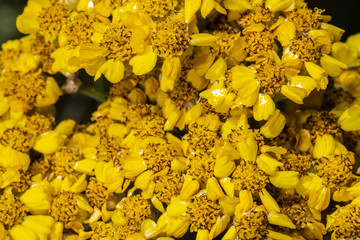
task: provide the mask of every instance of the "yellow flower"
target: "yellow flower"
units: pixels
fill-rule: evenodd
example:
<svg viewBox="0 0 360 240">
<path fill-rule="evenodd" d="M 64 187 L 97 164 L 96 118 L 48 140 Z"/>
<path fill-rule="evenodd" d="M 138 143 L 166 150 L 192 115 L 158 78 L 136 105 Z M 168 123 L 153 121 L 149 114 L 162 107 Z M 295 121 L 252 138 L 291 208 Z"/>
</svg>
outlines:
<svg viewBox="0 0 360 240">
<path fill-rule="evenodd" d="M 0 197 L 0 217 L 2 225 L 4 224 L 6 229 L 10 235 L 11 239 L 28 239 L 35 240 L 41 238 L 47 238 L 51 232 L 51 228 L 55 220 L 51 216 L 43 215 L 36 215 L 36 210 L 30 202 L 35 202 L 39 204 L 44 204 L 44 206 L 49 206 L 49 199 L 46 200 L 42 199 L 43 194 L 43 190 L 40 190 L 39 195 L 35 194 L 30 197 L 29 195 L 25 196 L 23 195 L 19 198 L 15 196 L 11 193 L 11 188 L 8 188 Z M 29 207 L 34 215 L 28 215 L 29 209 Z"/>
<path fill-rule="evenodd" d="M 162 107 L 163 114 L 167 121 L 164 126 L 164 130 L 168 131 L 173 129 L 176 125 L 182 131 L 185 126 L 185 116 L 187 109 L 192 107 L 195 103 L 198 98 L 198 92 L 190 83 L 179 81 L 175 86 L 175 88 L 168 94 Z"/>
<path fill-rule="evenodd" d="M 73 120 L 69 119 L 68 120 L 64 120 L 60 123 L 58 125 L 54 130 L 43 133 L 38 136 L 35 141 L 33 148 L 35 150 L 42 153 L 47 154 L 53 153 L 58 150 L 60 146 L 64 144 L 67 137 L 67 136 L 71 135 L 76 123 Z"/>
<path fill-rule="evenodd" d="M 293 239 L 288 235 L 271 230 L 270 224 L 280 226 L 286 228 L 294 229 L 295 226 L 286 214 L 280 213 L 279 208 L 274 200 L 265 189 L 266 198 L 262 197 L 261 200 L 264 205 L 258 205 L 254 202 L 250 192 L 244 190 L 240 192 L 239 197 L 240 203 L 236 204 L 235 217 L 230 227 L 227 231 L 224 237 L 226 239 L 234 240 L 238 238 L 243 239 L 260 239 L 266 237 L 266 236 L 273 239 Z"/>
<path fill-rule="evenodd" d="M 337 208 L 334 212 L 327 216 L 327 222 L 326 226 L 327 230 L 331 231 L 333 232 L 331 236 L 332 239 L 344 239 L 348 238 L 349 239 L 358 237 L 360 233 L 358 225 L 359 225 L 356 220 L 359 214 L 359 198 L 356 198 L 350 203 L 345 206 L 337 206 Z"/>
<path fill-rule="evenodd" d="M 202 190 L 188 200 L 182 200 L 177 197 L 173 197 L 170 204 L 167 208 L 166 213 L 167 215 L 165 231 L 168 236 L 181 237 L 184 235 L 188 228 L 190 228 L 190 232 L 197 232 L 197 238 L 208 240 L 208 239 L 212 239 L 217 236 L 225 230 L 231 218 L 222 212 L 221 207 L 217 202 L 216 199 L 210 199 L 207 190 Z"/>
<path fill-rule="evenodd" d="M 25 8 L 23 13 L 17 18 L 16 24 L 19 31 L 26 34 L 37 33 L 43 36 L 46 42 L 52 42 L 57 39 L 58 35 L 63 24 L 66 24 L 69 20 L 69 18 L 71 11 L 65 3 L 58 1 L 53 2 L 49 0 L 40 1 L 30 0 Z"/>
<path fill-rule="evenodd" d="M 55 103 L 58 99 L 62 92 L 59 87 L 54 78 L 50 77 L 46 77 L 44 73 L 40 70 L 36 71 L 25 72 L 13 71 L 8 71 L 0 77 L 0 81 L 3 83 L 3 87 L 4 93 L 7 97 L 8 105 L 15 111 L 22 111 L 27 112 L 34 109 L 36 107 L 40 107 L 49 106 Z"/>
</svg>

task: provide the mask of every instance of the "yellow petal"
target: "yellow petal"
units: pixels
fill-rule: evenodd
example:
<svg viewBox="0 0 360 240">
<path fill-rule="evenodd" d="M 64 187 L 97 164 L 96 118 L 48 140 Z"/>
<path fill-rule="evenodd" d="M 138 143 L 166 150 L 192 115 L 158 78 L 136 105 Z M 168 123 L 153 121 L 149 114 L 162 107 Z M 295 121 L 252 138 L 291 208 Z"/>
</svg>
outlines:
<svg viewBox="0 0 360 240">
<path fill-rule="evenodd" d="M 182 199 L 187 199 L 191 197 L 193 195 L 199 190 L 200 186 L 199 182 L 195 180 L 192 180 L 191 176 L 186 176 L 181 191 L 180 195 Z"/>
<path fill-rule="evenodd" d="M 43 182 L 42 184 L 36 184 L 31 187 L 24 193 L 22 195 L 20 198 L 21 202 L 34 214 L 46 214 L 47 212 L 50 208 L 50 198 L 51 198 L 49 190 L 49 186 L 47 182 Z"/>
<path fill-rule="evenodd" d="M 76 163 L 74 167 L 75 170 L 80 172 L 82 173 L 86 173 L 88 175 L 94 175 L 94 171 L 93 171 L 97 163 L 97 161 L 93 159 L 86 159 L 76 162 Z"/>
<path fill-rule="evenodd" d="M 231 226 L 227 231 L 223 238 L 221 239 L 224 240 L 235 240 L 237 236 L 237 229 L 236 231 L 235 226 Z"/>
<path fill-rule="evenodd" d="M 133 66 L 133 73 L 137 75 L 141 75 L 145 74 L 149 72 L 155 67 L 157 60 L 157 56 L 153 51 L 152 47 L 151 46 L 147 46 L 144 52 L 138 54 L 132 58 L 129 62 L 130 65 Z"/>
<path fill-rule="evenodd" d="M 359 55 L 360 55 L 360 34 L 358 33 L 353 35 L 352 35 L 347 38 L 346 43 L 350 46 L 356 49 Z"/>
<path fill-rule="evenodd" d="M 137 177 L 134 184 L 136 187 L 142 190 L 145 190 L 148 186 L 149 182 L 150 184 L 151 176 L 155 173 L 151 170 L 148 170 L 142 173 L 138 176 Z"/>
<path fill-rule="evenodd" d="M 197 231 L 196 240 L 208 240 L 209 238 L 209 230 L 207 229 L 200 229 Z"/>
<path fill-rule="evenodd" d="M 63 134 L 67 136 L 71 135 L 72 134 L 75 127 L 76 123 L 75 121 L 71 119 L 67 119 L 60 122 L 55 129 L 56 132 Z"/>
<path fill-rule="evenodd" d="M 284 115 L 279 111 L 281 110 L 276 109 L 273 115 L 269 117 L 268 121 L 260 128 L 260 132 L 267 138 L 273 138 L 279 135 L 283 129 L 286 123 L 286 119 Z"/>
<path fill-rule="evenodd" d="M 276 28 L 275 33 L 279 41 L 283 47 L 289 46 L 290 45 L 292 40 L 296 37 L 296 28 L 295 24 L 291 21 L 285 21 L 279 25 L 280 26 Z"/>
<path fill-rule="evenodd" d="M 44 154 L 48 154 L 53 153 L 58 150 L 59 147 L 62 146 L 66 138 L 66 136 L 57 132 L 58 131 L 51 131 L 42 134 L 38 136 L 34 144 L 33 149 L 39 152 Z"/>
<path fill-rule="evenodd" d="M 195 34 L 191 35 L 191 39 L 190 44 L 196 46 L 213 46 L 215 42 L 219 37 L 211 34 L 205 33 L 197 33 L 199 34 Z"/>
<path fill-rule="evenodd" d="M 275 186 L 279 188 L 285 188 L 283 189 L 291 188 L 295 188 L 299 182 L 298 174 L 300 174 L 298 172 L 294 171 L 277 171 L 274 176 L 270 176 L 269 178 L 271 183 Z"/>
<path fill-rule="evenodd" d="M 234 162 L 229 159 L 228 156 L 225 156 L 217 158 L 216 163 L 215 161 L 214 174 L 215 176 L 221 178 L 227 177 L 234 171 L 235 167 L 236 167 Z"/>
<path fill-rule="evenodd" d="M 211 83 L 215 81 L 215 80 L 219 80 L 224 75 L 227 68 L 227 66 L 226 62 L 223 58 L 219 57 L 215 62 L 208 70 L 205 75 L 205 78 L 210 80 Z"/>
<path fill-rule="evenodd" d="M 359 123 L 360 115 L 360 105 L 354 105 L 352 106 L 343 112 L 338 120 L 338 122 L 342 129 L 346 131 L 356 131 L 360 130 L 360 121 Z"/>
<path fill-rule="evenodd" d="M 124 71 L 125 69 L 124 64 L 120 61 L 112 59 L 111 59 L 109 60 L 108 60 L 103 64 L 101 66 L 97 71 L 94 78 L 95 82 L 98 78 L 100 78 L 102 74 L 104 75 L 106 79 L 112 83 L 116 83 L 122 80 L 124 75 Z"/>
<path fill-rule="evenodd" d="M 185 4 L 184 8 L 185 14 L 185 22 L 188 24 L 192 21 L 197 11 L 200 9 L 201 5 L 201 0 L 185 0 Z"/>
<path fill-rule="evenodd" d="M 306 95 L 307 97 L 316 86 L 317 88 L 317 84 L 316 82 L 313 78 L 306 76 L 295 76 L 291 78 L 291 86 L 297 87 L 306 90 L 307 94 Z"/>
<path fill-rule="evenodd" d="M 348 68 L 348 66 L 344 63 L 328 55 L 325 55 L 321 57 L 320 60 L 321 67 L 325 70 L 328 75 L 332 77 L 336 77 L 340 75 L 343 71 L 343 70 Z"/>
<path fill-rule="evenodd" d="M 303 100 L 307 95 L 307 91 L 304 89 L 297 87 L 287 85 L 283 85 L 281 89 L 281 93 L 289 99 L 298 104 L 303 104 Z"/>
<path fill-rule="evenodd" d="M 265 8 L 268 8 L 271 12 L 286 11 L 290 10 L 294 7 L 295 3 L 295 1 L 293 0 L 266 0 L 265 4 Z"/>
<path fill-rule="evenodd" d="M 264 187 L 259 194 L 261 201 L 265 207 L 268 212 L 280 212 L 280 208 L 276 201 L 268 192 Z"/>
<path fill-rule="evenodd" d="M 171 216 L 180 216 L 186 213 L 188 205 L 190 204 L 189 202 L 179 199 L 181 198 L 176 197 L 172 197 L 171 200 L 171 201 L 167 208 L 167 213 Z"/>
<path fill-rule="evenodd" d="M 253 116 L 256 121 L 266 120 L 274 113 L 275 109 L 275 104 L 271 97 L 267 94 L 264 94 L 260 93 L 258 97 L 258 99 L 256 103 L 253 107 Z"/>
<path fill-rule="evenodd" d="M 231 178 L 224 178 L 220 180 L 220 183 L 226 194 L 231 197 L 234 197 L 234 192 L 235 192 L 234 188 L 234 184 L 231 180 Z"/>
<path fill-rule="evenodd" d="M 143 239 L 148 239 L 153 238 L 158 235 L 161 231 L 162 229 L 158 227 L 154 221 L 150 219 L 147 219 L 143 221 L 141 225 L 141 232 L 146 238 Z"/>
<path fill-rule="evenodd" d="M 312 192 L 320 191 L 320 190 L 322 187 L 322 179 L 316 175 L 311 173 L 312 174 L 310 174 L 306 176 L 302 176 L 299 181 L 299 183 L 296 188 L 296 191 L 300 194 L 306 196 L 307 196 Z"/>
<path fill-rule="evenodd" d="M 12 240 L 25 240 L 23 239 L 32 240 L 38 240 L 39 238 L 39 236 L 32 230 L 20 224 L 18 224 L 14 226 L 9 230 L 10 235 Z"/>
<path fill-rule="evenodd" d="M 283 166 L 283 163 L 280 162 L 269 155 L 267 154 L 262 154 L 258 156 L 256 162 L 260 169 L 271 176 L 275 174 L 277 170 L 277 168 Z"/>
<path fill-rule="evenodd" d="M 295 229 L 296 227 L 292 222 L 288 216 L 287 215 L 276 212 L 269 212 L 268 219 L 269 223 L 275 225 L 292 229 Z"/>
<path fill-rule="evenodd" d="M 227 215 L 223 215 L 218 217 L 216 222 L 212 228 L 211 228 L 209 236 L 209 239 L 212 239 L 216 237 L 220 234 L 227 228 L 228 224 L 230 221 L 230 217 Z"/>
<path fill-rule="evenodd" d="M 330 202 L 331 195 L 331 191 L 330 188 L 326 187 L 321 187 L 323 188 L 319 191 L 314 192 L 310 193 L 309 198 L 308 204 L 310 208 L 314 208 L 316 210 L 321 211 L 327 208 Z"/>
<path fill-rule="evenodd" d="M 258 150 L 258 146 L 257 142 L 253 136 L 251 136 L 237 143 L 237 147 L 240 157 L 244 159 L 246 161 L 253 163 L 256 161 L 256 158 Z"/>
<path fill-rule="evenodd" d="M 250 191 L 246 190 L 241 190 L 239 193 L 239 198 L 240 202 L 239 203 L 236 207 L 235 213 L 236 217 L 237 215 L 241 216 L 243 213 L 248 211 L 253 207 L 254 203 L 252 195 Z"/>
<path fill-rule="evenodd" d="M 328 84 L 328 81 L 327 74 L 323 68 L 322 68 L 318 65 L 312 62 L 305 62 L 305 67 L 310 76 L 316 81 L 318 90 L 320 89 L 325 90 Z"/>
<path fill-rule="evenodd" d="M 51 216 L 41 215 L 30 215 L 32 216 L 27 216 L 25 219 L 22 223 L 22 225 L 30 229 L 39 234 L 49 235 L 51 233 L 51 229 L 54 222 L 55 222 L 53 218 Z"/>
<path fill-rule="evenodd" d="M 173 90 L 174 86 L 176 82 L 179 78 L 181 73 L 181 64 L 179 56 L 174 58 L 168 58 L 164 60 L 162 67 L 162 75 L 160 83 L 160 87 L 163 92 L 167 92 Z"/>
<path fill-rule="evenodd" d="M 334 138 L 330 135 L 328 134 L 326 134 L 322 136 L 317 136 L 316 140 L 315 141 L 315 145 L 313 150 L 313 154 L 314 158 L 318 158 L 329 155 L 330 154 L 334 152 L 335 148 L 335 142 Z"/>
<path fill-rule="evenodd" d="M 24 171 L 28 169 L 30 162 L 30 158 L 28 154 L 17 151 L 9 147 L 5 147 L 0 144 L 0 166 L 4 167 L 5 169 L 9 168 L 18 169 L 24 170 Z"/>
<path fill-rule="evenodd" d="M 219 183 L 218 182 L 216 178 L 213 177 L 208 179 L 206 185 L 207 195 L 211 200 L 215 201 L 220 198 L 225 197 L 225 195 L 222 190 Z"/>
</svg>

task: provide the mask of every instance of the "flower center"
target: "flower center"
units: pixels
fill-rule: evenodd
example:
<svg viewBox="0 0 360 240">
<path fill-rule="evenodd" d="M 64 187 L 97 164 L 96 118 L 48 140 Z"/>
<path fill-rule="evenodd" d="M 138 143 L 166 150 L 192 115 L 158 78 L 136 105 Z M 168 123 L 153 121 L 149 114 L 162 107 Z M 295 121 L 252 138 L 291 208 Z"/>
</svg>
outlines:
<svg viewBox="0 0 360 240">
<path fill-rule="evenodd" d="M 85 192 L 85 194 L 88 199 L 91 206 L 95 206 L 99 208 L 104 205 L 109 197 L 111 197 L 112 193 L 113 192 L 109 192 L 105 186 L 100 182 L 96 180 L 96 178 L 91 177 L 89 183 Z"/>
<path fill-rule="evenodd" d="M 4 146 L 9 147 L 21 152 L 29 152 L 32 147 L 34 143 L 35 139 L 35 135 L 26 131 L 23 130 L 17 127 L 16 127 L 9 129 L 5 130 L 0 138 L 0 143 Z"/>
<path fill-rule="evenodd" d="M 283 170 L 288 171 L 295 171 L 299 172 L 300 175 L 303 175 L 307 173 L 311 166 L 312 156 L 309 154 L 304 154 L 292 152 L 291 153 L 287 152 L 289 153 L 284 154 L 281 156 L 281 160 L 284 165 L 283 166 Z"/>
<path fill-rule="evenodd" d="M 35 131 L 39 134 L 47 132 L 51 130 L 52 130 L 53 127 L 55 123 L 55 118 L 52 116 L 47 117 L 36 112 L 27 118 L 26 127 L 27 127 Z"/>
<path fill-rule="evenodd" d="M 329 229 L 330 231 L 334 231 L 336 239 L 357 239 L 360 235 L 360 221 L 357 220 L 360 218 L 360 206 L 356 204 L 348 204 L 347 206 L 341 207 L 337 209 L 337 212 L 334 217 L 336 219 Z"/>
<path fill-rule="evenodd" d="M 25 190 L 29 187 L 31 183 L 31 179 L 32 175 L 31 172 L 27 171 L 19 170 L 20 176 L 20 181 L 18 182 L 13 182 L 11 185 L 16 191 L 21 193 L 26 191 Z"/>
<path fill-rule="evenodd" d="M 241 16 L 237 21 L 240 26 L 247 27 L 253 25 L 257 23 L 267 23 L 271 21 L 272 17 L 272 16 L 269 10 L 259 6 L 257 6 L 252 9 L 241 15 Z"/>
<path fill-rule="evenodd" d="M 265 52 L 273 48 L 274 42 L 274 38 L 273 34 L 269 31 L 265 31 L 261 32 L 254 32 L 249 34 L 245 36 L 245 41 L 247 45 L 244 49 L 251 55 L 260 54 L 258 53 Z"/>
<path fill-rule="evenodd" d="M 62 26 L 68 22 L 69 20 L 70 15 L 71 11 L 70 10 L 65 3 L 63 3 L 59 1 L 57 1 L 57 2 L 48 7 L 42 9 L 38 16 L 38 19 L 40 28 L 38 32 L 40 35 L 44 36 L 45 41 L 48 42 L 52 42 L 57 38 Z"/>
<path fill-rule="evenodd" d="M 249 138 L 253 138 L 256 140 L 259 147 L 259 148 L 264 145 L 264 141 L 265 139 L 258 129 L 244 129 L 241 127 L 240 127 L 236 129 L 232 129 L 231 133 L 229 133 L 227 137 L 229 142 L 231 143 L 234 148 L 238 150 L 237 145 L 238 142 L 244 141 Z"/>
<path fill-rule="evenodd" d="M 315 62 L 320 58 L 321 54 L 321 49 L 317 47 L 315 43 L 311 38 L 307 37 L 300 37 L 300 38 L 293 40 L 291 45 L 290 46 L 290 51 L 292 51 L 300 60 L 304 62 L 306 61 Z"/>
<path fill-rule="evenodd" d="M 84 13 L 86 12 L 82 12 L 74 18 L 69 24 L 65 25 L 64 29 L 64 33 L 66 36 L 67 44 L 71 46 L 75 47 L 81 44 L 82 43 L 90 43 L 91 41 L 90 39 L 93 33 L 94 33 L 94 29 L 93 25 L 96 21 L 94 14 Z"/>
<path fill-rule="evenodd" d="M 151 206 L 149 200 L 144 199 L 140 196 L 138 195 L 134 195 L 132 196 L 123 198 L 118 205 L 121 207 L 115 210 L 117 213 L 119 210 L 128 221 L 128 226 L 136 226 L 140 227 L 141 223 L 146 219 L 150 218 L 151 210 Z"/>
<path fill-rule="evenodd" d="M 177 57 L 181 56 L 188 47 L 188 44 L 190 40 L 184 18 L 182 15 L 177 15 L 173 14 L 164 21 L 159 23 L 154 30 L 151 37 L 151 42 L 155 52 L 159 56 L 165 58 L 173 57 Z"/>
<path fill-rule="evenodd" d="M 80 159 L 78 151 L 76 149 L 72 149 L 65 147 L 61 147 L 60 149 L 53 154 L 44 156 L 50 161 L 52 172 L 53 170 L 56 175 L 57 176 L 65 176 L 72 173 L 76 162 Z"/>
<path fill-rule="evenodd" d="M 232 180 L 234 184 L 234 187 L 236 191 L 247 190 L 254 194 L 256 193 L 263 188 L 264 188 L 269 181 L 268 177 L 264 171 L 263 171 L 254 164 L 248 162 L 243 160 L 241 160 L 239 164 L 236 168 L 232 174 Z"/>
<path fill-rule="evenodd" d="M 145 0 L 142 7 L 143 7 L 143 10 L 150 15 L 156 17 L 163 17 L 171 11 L 175 9 L 178 4 L 178 1 L 176 0 Z"/>
<path fill-rule="evenodd" d="M 225 31 L 218 31 L 214 33 L 214 35 L 219 37 L 215 42 L 214 46 L 212 46 L 211 51 L 214 57 L 215 56 L 219 57 L 223 55 L 229 56 L 230 54 L 230 52 L 234 46 L 235 41 L 239 38 L 239 35 Z"/>
<path fill-rule="evenodd" d="M 311 135 L 311 139 L 314 141 L 317 137 L 318 136 L 322 136 L 325 134 L 329 134 L 335 137 L 337 137 L 341 136 L 342 132 L 341 128 L 340 127 L 337 122 L 337 117 L 335 114 L 324 111 L 320 111 L 322 112 L 317 112 L 310 115 L 307 119 L 305 125 L 304 123 L 304 128 L 310 131 Z"/>
<path fill-rule="evenodd" d="M 186 107 L 187 105 L 191 106 L 191 101 L 197 99 L 198 95 L 198 91 L 190 83 L 182 81 L 180 81 L 170 93 L 169 95 L 171 99 L 176 105 L 177 106 L 181 108 Z"/>
<path fill-rule="evenodd" d="M 96 226 L 93 230 L 92 237 L 91 235 L 91 240 L 106 239 L 115 239 L 114 237 L 116 234 L 117 228 L 111 223 L 105 223 L 101 221 L 96 222 Z"/>
<path fill-rule="evenodd" d="M 0 222 L 4 224 L 6 229 L 7 228 L 11 228 L 13 225 L 21 223 L 23 219 L 27 214 L 28 211 L 25 206 L 18 198 L 11 194 L 5 193 L 4 194 L 0 196 Z"/>
<path fill-rule="evenodd" d="M 302 31 L 306 29 L 308 30 L 315 29 L 319 28 L 320 25 L 321 15 L 325 10 L 323 10 L 316 8 L 314 10 L 308 9 L 306 5 L 302 7 L 294 10 L 295 11 L 290 11 L 287 16 L 287 20 L 288 19 L 294 23 L 298 31 Z"/>
<path fill-rule="evenodd" d="M 154 178 L 155 186 L 154 193 L 161 202 L 170 202 L 171 198 L 172 197 L 179 194 L 181 190 L 184 180 L 183 175 L 171 170 L 170 170 L 165 174 L 159 175 Z"/>
<path fill-rule="evenodd" d="M 288 216 L 289 216 L 293 223 L 296 225 L 297 229 L 304 227 L 308 220 L 307 218 L 308 214 L 308 209 L 306 199 L 305 199 L 299 195 L 293 194 L 295 195 L 286 195 L 278 200 L 281 206 L 282 211 Z"/>
<path fill-rule="evenodd" d="M 60 221 L 64 223 L 67 223 L 71 221 L 75 221 L 77 219 L 76 215 L 78 214 L 79 210 L 79 208 L 77 204 L 77 200 L 75 198 L 74 194 L 70 192 L 62 192 L 55 197 L 51 205 L 50 212 L 51 216 L 57 221 Z"/>
<path fill-rule="evenodd" d="M 260 92 L 270 94 L 268 95 L 273 95 L 279 93 L 281 89 L 281 86 L 285 84 L 286 80 L 283 68 L 277 65 L 272 61 L 267 62 L 259 65 L 257 69 L 257 79 L 259 80 L 260 84 Z"/>
<path fill-rule="evenodd" d="M 204 152 L 204 151 L 199 150 L 194 153 L 189 155 L 188 158 L 189 165 L 188 166 L 187 173 L 193 177 L 202 184 L 206 185 L 207 180 L 214 175 L 214 170 L 216 159 L 212 150 L 208 151 Z"/>
<path fill-rule="evenodd" d="M 267 230 L 268 224 L 267 216 L 266 214 L 263 210 L 255 208 L 254 210 L 237 215 L 236 216 L 234 222 L 235 228 L 237 232 L 238 239 L 244 239 L 259 240 L 264 239 L 269 230 Z"/>
<path fill-rule="evenodd" d="M 29 72 L 25 74 L 19 72 L 9 71 L 4 74 L 5 78 L 4 84 L 5 96 L 9 96 L 11 98 L 21 101 L 24 107 L 24 111 L 28 111 L 34 108 L 34 105 L 36 101 L 36 97 L 44 94 L 46 83 L 45 77 L 41 73 L 41 71 L 35 72 Z"/>
<path fill-rule="evenodd" d="M 98 161 L 110 162 L 113 163 L 113 166 L 120 166 L 121 162 L 121 157 L 122 153 L 120 145 L 120 142 L 118 138 L 104 137 L 102 137 L 96 147 L 97 149 L 97 154 L 96 154 Z"/>
<path fill-rule="evenodd" d="M 205 151 L 209 150 L 215 146 L 215 142 L 219 139 L 219 135 L 217 131 L 214 131 L 210 129 L 206 126 L 195 122 L 195 123 L 190 124 L 188 128 L 188 134 L 184 136 L 184 138 L 192 148 L 197 149 L 201 149 Z"/>
<path fill-rule="evenodd" d="M 136 130 L 135 135 L 141 139 L 147 137 L 147 136 L 162 137 L 165 135 L 164 127 L 166 120 L 161 116 L 156 114 L 152 114 L 144 117 L 136 124 Z"/>
<path fill-rule="evenodd" d="M 36 38 L 33 39 L 31 43 L 31 52 L 35 55 L 39 55 L 44 59 L 49 59 L 51 54 L 51 53 L 55 51 L 57 47 L 53 44 L 48 42 L 46 42 L 44 37 L 38 34 L 37 33 Z"/>
<path fill-rule="evenodd" d="M 355 162 L 354 155 L 352 152 L 348 152 L 347 154 L 337 155 L 334 154 L 323 157 L 317 160 L 316 163 L 317 175 L 322 178 L 325 184 L 329 187 L 341 187 L 347 185 L 351 181 L 353 176 L 352 171 L 352 167 Z"/>
<path fill-rule="evenodd" d="M 147 164 L 147 168 L 152 170 L 156 172 L 158 172 L 162 170 L 167 167 L 170 167 L 171 162 L 174 158 L 176 155 L 176 151 L 173 146 L 172 144 L 165 142 L 152 142 L 147 144 L 142 153 L 142 157 L 146 164 Z"/>
<path fill-rule="evenodd" d="M 191 203 L 188 207 L 188 211 L 190 222 L 191 220 L 190 230 L 191 232 L 195 232 L 199 230 L 200 229 L 206 229 L 210 230 L 214 225 L 221 214 L 221 208 L 217 201 L 213 201 L 209 199 L 206 195 L 207 194 L 201 194 L 203 195 L 193 197 Z"/>
<path fill-rule="evenodd" d="M 131 40 L 132 32 L 124 26 L 115 26 L 113 27 L 109 27 L 105 32 L 103 36 L 103 38 L 100 44 L 101 47 L 102 45 L 105 49 L 105 54 L 108 59 L 114 59 L 120 61 L 124 61 L 129 59 L 131 55 L 132 51 L 131 44 Z"/>
<path fill-rule="evenodd" d="M 32 162 L 30 166 L 30 171 L 33 176 L 34 176 L 40 173 L 42 176 L 43 178 L 49 170 L 50 168 L 50 164 L 48 160 L 44 158 L 44 155 L 41 155 L 40 158 L 33 161 Z"/>
</svg>

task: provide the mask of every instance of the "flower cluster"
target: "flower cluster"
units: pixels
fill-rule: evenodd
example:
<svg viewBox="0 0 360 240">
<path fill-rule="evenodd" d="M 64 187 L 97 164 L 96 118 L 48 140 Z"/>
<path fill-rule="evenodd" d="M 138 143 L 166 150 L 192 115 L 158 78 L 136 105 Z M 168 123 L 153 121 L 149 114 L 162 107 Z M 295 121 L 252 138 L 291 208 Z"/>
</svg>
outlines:
<svg viewBox="0 0 360 240">
<path fill-rule="evenodd" d="M 0 55 L 0 239 L 11 240 L 29 239 L 74 240 L 92 239 L 156 240 L 190 239 L 193 232 L 199 240 L 273 239 L 278 240 L 305 239 L 321 239 L 329 233 L 332 239 L 360 239 L 360 183 L 358 166 L 360 131 L 360 34 L 353 35 L 344 42 L 340 41 L 343 30 L 328 23 L 331 19 L 320 9 L 310 9 L 303 0 L 71 0 L 29 0 L 24 12 L 17 18 L 17 28 L 27 36 L 3 44 Z M 62 94 L 77 92 L 77 83 L 83 74 L 112 83 L 106 99 L 92 115 L 90 124 L 79 124 L 70 119 L 57 122 L 54 105 Z"/>
</svg>

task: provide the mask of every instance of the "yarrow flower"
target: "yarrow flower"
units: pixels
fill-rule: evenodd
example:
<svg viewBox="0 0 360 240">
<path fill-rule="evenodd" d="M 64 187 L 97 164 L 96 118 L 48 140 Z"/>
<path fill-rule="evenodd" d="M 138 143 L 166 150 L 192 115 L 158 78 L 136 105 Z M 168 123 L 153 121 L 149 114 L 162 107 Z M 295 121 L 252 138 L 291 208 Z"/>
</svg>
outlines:
<svg viewBox="0 0 360 240">
<path fill-rule="evenodd" d="M 17 40 L 11 40 L 3 44 L 0 53 L 0 239 L 31 239 L 86 239 L 167 240 L 197 238 L 202 240 L 269 239 L 283 240 L 300 239 L 323 239 L 329 233 L 332 239 L 360 239 L 358 222 L 360 187 L 358 161 L 360 150 L 360 94 L 360 35 L 356 34 L 340 43 L 344 30 L 330 24 L 330 16 L 324 15 L 325 10 L 310 7 L 302 0 L 183 0 L 78 0 L 74 1 L 52 0 L 30 0 L 16 22 L 19 31 L 27 35 Z M 84 94 L 102 102 L 97 105 L 91 104 L 91 117 L 78 123 L 71 119 L 62 120 L 62 112 L 55 109 L 63 102 L 62 94 Z"/>
</svg>

